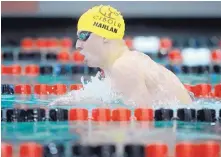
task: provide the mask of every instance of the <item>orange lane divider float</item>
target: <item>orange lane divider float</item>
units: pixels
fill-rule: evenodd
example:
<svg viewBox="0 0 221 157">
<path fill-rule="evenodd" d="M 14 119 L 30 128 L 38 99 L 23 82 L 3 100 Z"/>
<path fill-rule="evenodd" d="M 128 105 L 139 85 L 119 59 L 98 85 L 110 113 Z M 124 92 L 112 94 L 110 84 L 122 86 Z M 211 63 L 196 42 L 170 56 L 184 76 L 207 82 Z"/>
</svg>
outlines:
<svg viewBox="0 0 221 157">
<path fill-rule="evenodd" d="M 20 43 L 20 45 L 23 50 L 32 49 L 35 47 L 35 40 L 33 38 L 27 37 L 23 39 L 22 39 Z"/>
<path fill-rule="evenodd" d="M 58 60 L 62 62 L 66 62 L 70 61 L 70 55 L 68 51 L 62 51 L 58 53 L 57 58 Z"/>
<path fill-rule="evenodd" d="M 19 151 L 20 157 L 43 157 L 43 146 L 40 144 L 33 142 L 27 142 L 25 143 L 21 143 L 19 147 Z"/>
<path fill-rule="evenodd" d="M 100 121 L 100 122 L 104 121 L 108 122 L 109 121 L 128 121 L 132 120 L 133 117 L 138 121 L 153 121 L 154 119 L 154 110 L 149 108 L 150 109 L 143 108 L 139 108 L 135 109 L 135 112 L 133 116 L 132 114 L 131 110 L 130 110 L 126 108 L 117 108 L 113 109 L 107 108 L 96 108 L 92 109 L 92 113 L 91 118 L 89 116 L 89 111 L 85 108 L 73 108 L 69 110 L 69 116 L 68 116 L 70 121 L 77 121 L 75 120 L 81 121 L 85 121 L 91 119 L 93 121 Z"/>
<path fill-rule="evenodd" d="M 221 98 L 221 83 L 214 86 L 214 95 L 212 95 L 216 98 Z"/>
<path fill-rule="evenodd" d="M 52 85 L 44 84 L 38 84 L 34 85 L 34 89 L 32 93 L 32 85 L 26 84 L 18 84 L 14 86 L 15 94 L 40 94 L 47 95 L 51 94 L 60 95 L 67 93 L 69 91 L 74 90 L 78 90 L 83 89 L 83 85 L 81 84 L 70 84 L 69 87 L 67 85 L 63 84 L 56 84 Z M 213 86 L 211 84 L 207 84 L 203 83 L 204 84 L 198 84 L 194 85 L 184 84 L 184 87 L 189 91 L 193 93 L 196 98 L 211 98 L 220 99 L 221 97 L 221 84 L 217 84 Z M 13 65 L 8 67 L 2 66 L 2 74 L 14 74 L 16 75 L 21 74 L 21 67 L 17 65 Z M 35 76 L 39 74 L 39 67 L 34 65 L 27 65 L 25 69 L 25 73 L 30 76 Z M 146 111 L 135 111 L 140 113 L 144 112 L 146 113 L 142 116 L 148 116 L 150 114 L 148 110 Z M 149 118 L 147 117 L 140 117 L 137 119 L 142 118 Z"/>
<path fill-rule="evenodd" d="M 210 141 L 206 141 L 204 142 L 197 143 L 191 142 L 181 142 L 176 144 L 175 153 L 175 157 L 220 157 L 220 144 L 218 142 Z"/>
<path fill-rule="evenodd" d="M 168 57 L 169 61 L 175 63 L 181 63 L 182 59 L 181 51 L 178 49 L 174 49 L 170 51 L 169 50 Z"/>
<path fill-rule="evenodd" d="M 73 54 L 73 58 L 72 58 L 75 63 L 81 63 L 79 64 L 83 63 L 84 59 L 84 56 L 78 51 L 74 51 Z"/>
<path fill-rule="evenodd" d="M 59 38 L 55 37 L 49 37 L 49 38 L 44 37 L 34 38 L 30 37 L 26 37 L 21 40 L 20 45 L 23 50 L 28 49 L 36 49 L 49 48 L 47 49 L 54 48 L 72 48 L 73 46 L 73 42 L 72 38 L 68 37 Z"/>
<path fill-rule="evenodd" d="M 204 84 L 198 84 L 194 85 L 184 84 L 185 88 L 189 91 L 193 93 L 195 97 L 200 98 L 221 98 L 221 84 L 214 85 L 214 89 L 211 84 L 206 84 L 202 83 Z"/>
<path fill-rule="evenodd" d="M 221 49 L 216 49 L 212 51 L 211 54 L 211 60 L 214 62 L 220 63 L 221 59 Z"/>
<path fill-rule="evenodd" d="M 67 85 L 63 84 L 55 84 L 51 85 L 45 84 L 37 84 L 33 85 L 27 84 L 16 84 L 18 85 L 14 85 L 14 92 L 15 94 L 24 95 L 36 94 L 41 95 L 51 95 L 49 94 L 61 95 L 65 94 L 69 91 L 74 90 L 79 90 L 83 88 L 83 85 L 81 84 L 73 84 L 69 85 L 69 89 Z"/>
<path fill-rule="evenodd" d="M 18 84 L 20 85 L 15 85 L 14 90 L 15 94 L 17 94 L 30 95 L 32 93 L 31 90 L 31 85 L 25 84 Z"/>
<path fill-rule="evenodd" d="M 46 84 L 38 84 L 34 85 L 34 93 L 40 95 L 48 95 L 53 94 L 58 95 L 62 95 L 66 93 L 67 93 L 67 86 L 63 84 L 48 85 Z"/>
<path fill-rule="evenodd" d="M 22 69 L 20 65 L 15 64 L 13 65 L 7 65 L 9 66 L 2 65 L 1 68 L 1 73 L 5 75 L 21 75 L 22 71 Z"/>
<path fill-rule="evenodd" d="M 38 76 L 40 72 L 40 69 L 38 65 L 31 64 L 26 66 L 25 67 L 25 75 L 32 76 Z"/>
</svg>

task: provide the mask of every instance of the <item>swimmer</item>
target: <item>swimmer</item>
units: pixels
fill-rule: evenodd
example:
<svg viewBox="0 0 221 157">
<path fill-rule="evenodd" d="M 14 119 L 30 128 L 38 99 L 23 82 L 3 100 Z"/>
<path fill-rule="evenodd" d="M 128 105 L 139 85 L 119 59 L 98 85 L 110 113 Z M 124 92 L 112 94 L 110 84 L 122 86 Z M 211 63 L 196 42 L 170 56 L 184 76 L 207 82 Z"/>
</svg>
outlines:
<svg viewBox="0 0 221 157">
<path fill-rule="evenodd" d="M 119 11 L 112 7 L 100 5 L 101 6 L 96 6 L 84 13 L 79 19 L 77 27 L 77 35 L 78 39 L 75 47 L 83 54 L 85 63 L 90 67 L 99 67 L 104 71 L 105 77 L 110 78 L 112 86 L 115 90 L 123 95 L 123 100 L 125 104 L 130 104 L 129 99 L 140 106 L 150 106 L 155 102 L 167 102 L 176 100 L 181 104 L 191 104 L 192 100 L 184 86 L 176 76 L 176 75 L 161 65 L 155 62 L 148 56 L 141 52 L 133 51 L 129 50 L 123 39 L 125 29 L 125 25 L 123 17 Z M 63 102 L 58 100 L 54 102 Z M 58 99 L 62 101 L 62 98 Z"/>
</svg>

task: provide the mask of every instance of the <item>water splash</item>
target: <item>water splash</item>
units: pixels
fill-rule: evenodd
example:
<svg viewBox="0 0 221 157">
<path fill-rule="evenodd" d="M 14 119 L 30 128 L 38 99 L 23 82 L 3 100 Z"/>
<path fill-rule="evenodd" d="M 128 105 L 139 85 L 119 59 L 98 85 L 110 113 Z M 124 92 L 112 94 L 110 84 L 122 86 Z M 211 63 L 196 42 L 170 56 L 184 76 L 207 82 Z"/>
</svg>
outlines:
<svg viewBox="0 0 221 157">
<path fill-rule="evenodd" d="M 85 84 L 84 77 L 81 77 L 81 82 L 83 85 L 83 90 L 80 91 L 81 98 L 94 98 L 102 101 L 106 103 L 118 102 L 122 97 L 122 94 L 115 92 L 113 88 L 112 89 L 111 80 L 109 77 L 103 78 L 102 77 L 100 72 L 99 72 L 93 77 L 92 75 L 91 80 L 92 81 L 87 81 Z"/>
<path fill-rule="evenodd" d="M 120 93 L 115 92 L 111 84 L 111 79 L 107 77 L 106 78 L 102 78 L 101 72 L 98 72 L 95 76 L 91 76 L 91 80 L 89 81 L 85 81 L 85 79 L 82 75 L 81 80 L 81 82 L 83 86 L 83 88 L 79 90 L 74 90 L 59 98 L 49 104 L 49 106 L 58 105 L 63 104 L 61 105 L 88 104 L 86 103 L 93 104 L 98 104 L 102 105 L 113 104 L 118 104 L 122 103 L 122 94 Z"/>
<path fill-rule="evenodd" d="M 63 106 L 84 105 L 92 104 L 95 105 L 100 105 L 112 107 L 120 104 L 121 105 L 126 105 L 130 107 L 134 108 L 138 106 L 133 100 L 130 100 L 130 106 L 127 104 L 123 104 L 123 96 L 121 93 L 117 93 L 112 87 L 111 83 L 111 79 L 108 77 L 102 78 L 101 72 L 98 72 L 95 76 L 91 76 L 91 77 L 90 81 L 85 81 L 85 79 L 82 75 L 81 80 L 81 82 L 83 86 L 83 88 L 79 90 L 75 91 L 72 91 L 63 96 L 58 98 L 49 104 L 49 106 L 61 105 Z M 171 96 L 171 94 L 167 91 L 168 90 L 163 88 L 158 85 L 160 87 L 155 89 L 158 91 L 153 92 L 155 98 L 152 102 L 152 108 L 156 109 L 159 108 L 172 108 L 175 110 L 182 107 L 182 108 L 185 107 L 198 109 L 205 108 L 215 109 L 220 108 L 221 104 L 221 101 L 217 100 L 209 99 L 195 99 L 192 104 L 188 104 L 188 106 L 184 106 L 180 102 L 175 96 Z M 156 94 L 161 93 L 158 95 Z"/>
</svg>

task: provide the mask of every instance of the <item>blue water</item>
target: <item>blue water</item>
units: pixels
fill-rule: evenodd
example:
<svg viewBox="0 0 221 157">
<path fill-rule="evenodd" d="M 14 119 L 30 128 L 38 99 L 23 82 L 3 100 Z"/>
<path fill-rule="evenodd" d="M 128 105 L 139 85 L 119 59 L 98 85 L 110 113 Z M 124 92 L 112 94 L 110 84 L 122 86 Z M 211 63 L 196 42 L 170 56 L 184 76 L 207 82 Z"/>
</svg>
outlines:
<svg viewBox="0 0 221 157">
<path fill-rule="evenodd" d="M 20 142 L 25 141 L 36 141 L 40 143 L 46 143 L 51 141 L 70 142 L 70 141 L 74 142 L 78 141 L 85 135 L 90 134 L 91 130 L 96 130 L 99 124 L 87 122 L 76 123 L 62 122 L 47 122 L 15 122 L 11 123 L 7 122 L 2 122 L 1 128 L 2 134 L 2 141 L 8 141 L 12 143 Z M 177 141 L 182 140 L 221 140 L 221 123 L 217 121 L 217 123 L 187 122 L 163 121 L 161 122 L 152 122 L 151 125 L 152 133 L 157 129 L 161 128 L 162 129 L 169 128 L 172 130 L 175 126 L 176 130 L 174 133 Z M 21 105 L 25 105 L 28 107 L 35 107 L 44 106 L 46 107 L 48 103 L 52 101 L 58 96 L 49 96 L 44 99 L 39 98 L 33 94 L 24 98 L 18 95 L 2 95 L 1 100 L 1 107 L 6 109 L 7 108 L 12 108 Z M 73 76 L 65 75 L 67 76 L 49 76 L 27 77 L 20 77 L 16 78 L 17 83 L 34 84 L 38 83 L 47 84 L 53 84 L 60 83 L 68 85 L 76 83 L 80 83 L 80 78 L 79 81 L 74 81 Z M 221 76 L 213 74 L 209 75 L 195 75 L 191 74 L 187 75 L 181 74 L 177 74 L 183 83 L 193 84 L 204 83 L 209 83 L 213 85 L 221 82 Z M 204 100 L 198 100 L 196 104 L 204 106 L 208 108 L 220 109 L 219 106 L 221 106 L 221 101 L 209 99 Z M 140 137 L 142 140 L 142 136 L 148 135 L 150 133 L 144 130 L 150 130 L 149 125 L 145 128 L 140 129 L 136 126 L 142 124 L 138 123 L 134 127 L 132 124 L 125 126 L 127 130 L 131 130 L 136 134 L 136 130 L 140 130 L 144 129 Z M 62 108 L 67 108 L 80 107 L 86 108 L 90 111 L 94 108 L 101 106 L 95 104 L 83 104 L 85 105 L 71 106 L 59 106 Z M 122 107 L 126 107 L 132 109 L 133 111 L 133 107 L 130 107 L 124 104 L 113 104 L 110 108 Z M 110 135 L 114 133 L 108 133 L 108 129 L 104 127 L 103 129 L 102 127 L 97 130 L 101 130 L 106 132 L 106 136 L 116 136 L 118 135 Z M 120 123 L 116 124 L 115 128 L 121 128 Z"/>
</svg>

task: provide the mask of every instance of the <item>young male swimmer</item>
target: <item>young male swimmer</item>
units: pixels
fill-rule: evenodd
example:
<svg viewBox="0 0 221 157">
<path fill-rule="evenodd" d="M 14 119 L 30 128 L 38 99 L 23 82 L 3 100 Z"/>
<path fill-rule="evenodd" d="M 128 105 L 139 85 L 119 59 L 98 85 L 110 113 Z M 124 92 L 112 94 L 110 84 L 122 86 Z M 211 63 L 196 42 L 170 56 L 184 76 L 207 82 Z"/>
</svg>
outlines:
<svg viewBox="0 0 221 157">
<path fill-rule="evenodd" d="M 132 100 L 139 106 L 150 106 L 154 103 L 159 102 L 167 102 L 177 100 L 181 104 L 191 104 L 192 101 L 190 96 L 185 88 L 178 78 L 171 72 L 162 66 L 153 61 L 150 57 L 141 52 L 134 51 L 130 51 L 126 45 L 123 39 L 125 28 L 124 20 L 120 12 L 110 6 L 106 6 L 100 5 L 101 6 L 96 6 L 84 13 L 79 19 L 77 27 L 77 33 L 78 39 L 76 45 L 76 47 L 85 58 L 85 63 L 90 67 L 100 67 L 104 72 L 106 77 L 110 78 L 113 89 L 123 95 L 123 100 L 126 105 L 131 103 L 127 100 Z M 60 97 L 51 104 L 63 104 L 68 99 Z"/>
</svg>

